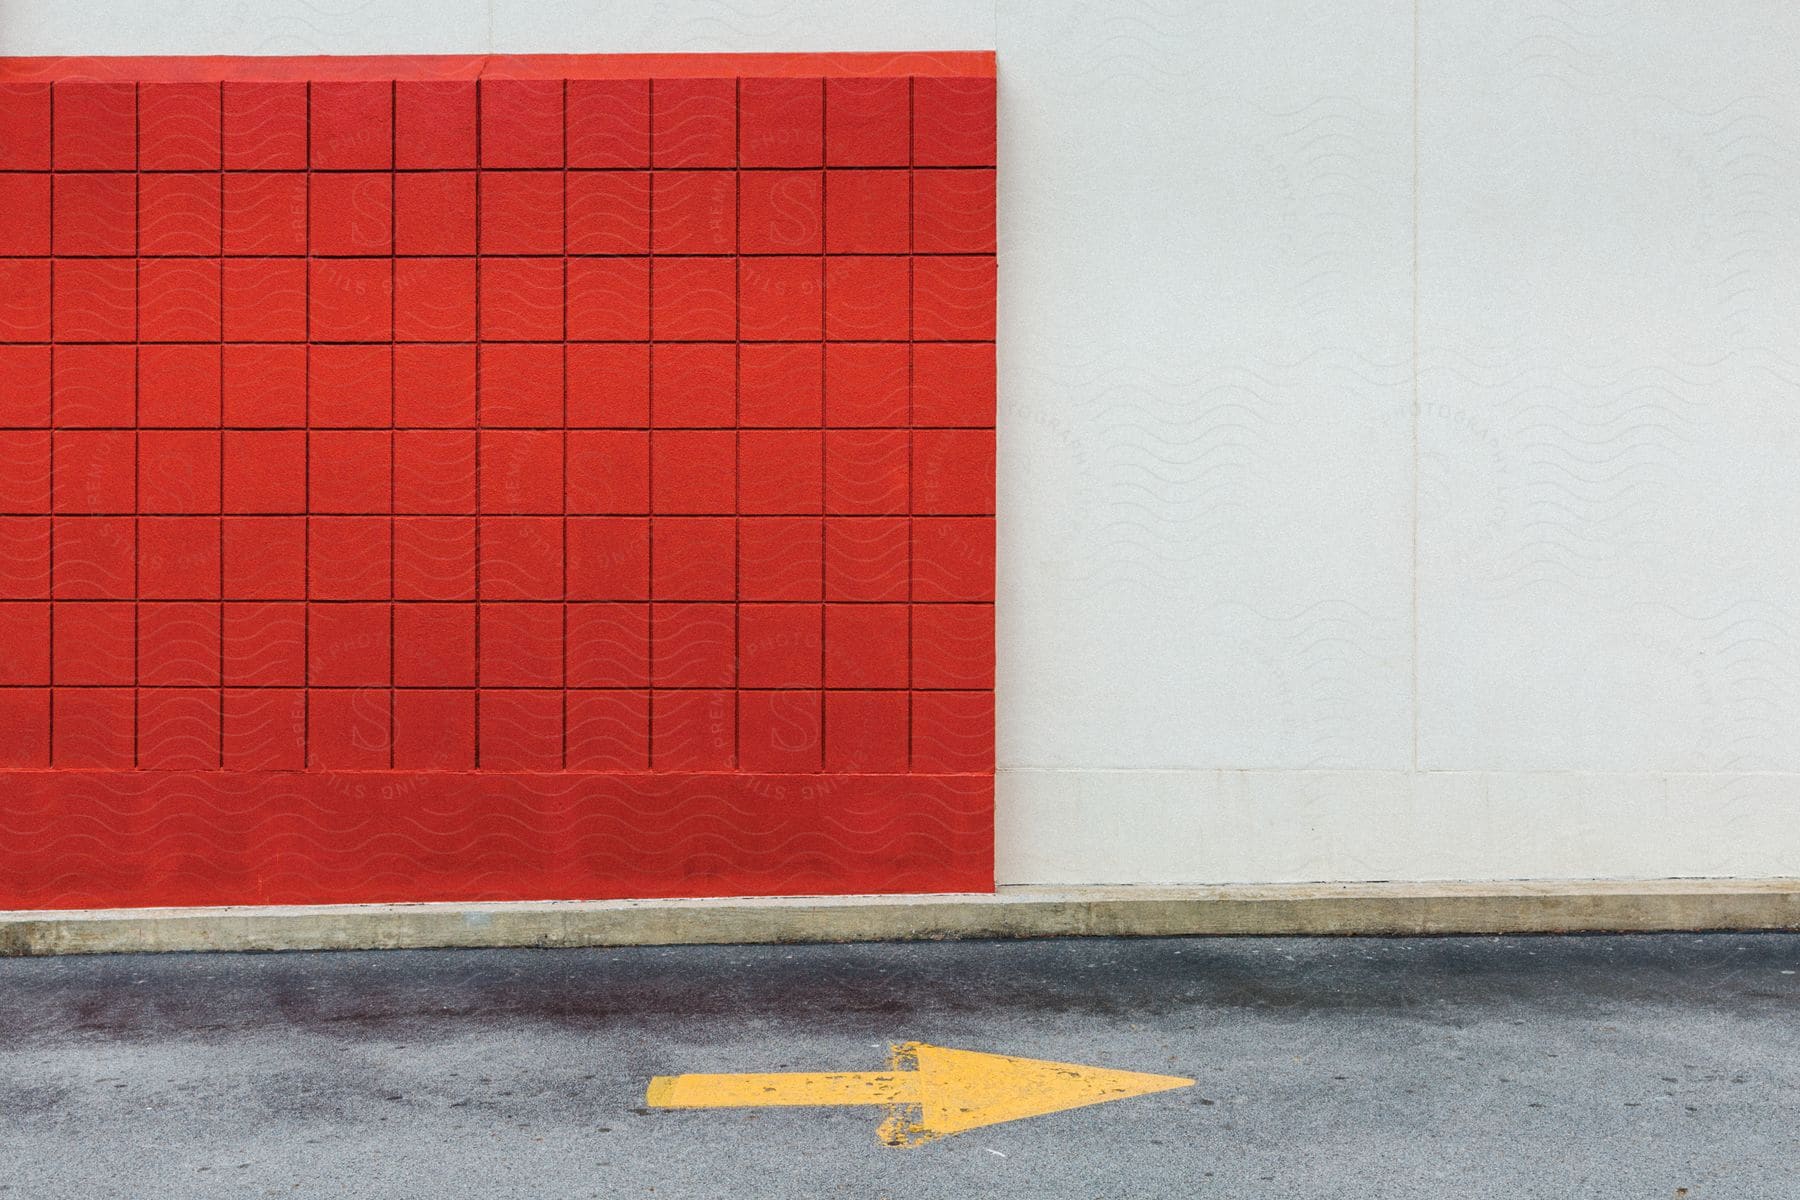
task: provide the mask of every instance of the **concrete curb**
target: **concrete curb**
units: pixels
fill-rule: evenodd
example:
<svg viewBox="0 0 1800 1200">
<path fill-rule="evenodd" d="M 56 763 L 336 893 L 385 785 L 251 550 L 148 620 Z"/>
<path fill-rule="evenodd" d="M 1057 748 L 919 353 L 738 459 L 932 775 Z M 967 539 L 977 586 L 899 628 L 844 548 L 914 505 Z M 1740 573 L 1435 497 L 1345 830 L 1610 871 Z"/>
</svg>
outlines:
<svg viewBox="0 0 1800 1200">
<path fill-rule="evenodd" d="M 672 945 L 1093 936 L 1272 935 L 1414 935 L 1727 930 L 1800 930 L 1800 879 L 1314 884 L 1052 889 L 1007 886 L 991 894 L 418 904 L 0 912 L 0 957 L 131 952 Z"/>
</svg>

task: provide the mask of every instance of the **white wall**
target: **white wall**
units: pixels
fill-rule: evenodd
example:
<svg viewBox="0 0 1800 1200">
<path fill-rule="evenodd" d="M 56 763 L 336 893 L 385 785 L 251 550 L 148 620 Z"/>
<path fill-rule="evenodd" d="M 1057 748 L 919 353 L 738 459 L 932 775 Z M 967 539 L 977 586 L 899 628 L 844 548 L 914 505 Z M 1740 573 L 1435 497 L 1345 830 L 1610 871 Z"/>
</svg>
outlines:
<svg viewBox="0 0 1800 1200">
<path fill-rule="evenodd" d="M 1000 874 L 1007 883 L 1800 874 L 1800 132 L 1800 9 L 1771 0 L 1597 2 L 1432 0 L 1002 0 L 998 3 L 739 0 L 651 2 L 9 0 L 0 9 L 0 53 L 293 53 L 998 48 L 1002 99 Z"/>
</svg>

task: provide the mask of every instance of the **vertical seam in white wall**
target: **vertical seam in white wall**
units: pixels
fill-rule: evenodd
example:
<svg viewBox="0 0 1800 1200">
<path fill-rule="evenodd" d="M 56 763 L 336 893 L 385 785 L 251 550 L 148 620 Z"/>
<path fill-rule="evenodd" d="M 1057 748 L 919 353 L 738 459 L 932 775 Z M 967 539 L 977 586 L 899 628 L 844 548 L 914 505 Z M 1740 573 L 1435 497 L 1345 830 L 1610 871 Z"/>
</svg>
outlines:
<svg viewBox="0 0 1800 1200">
<path fill-rule="evenodd" d="M 1417 773 L 1421 766 L 1420 743 L 1420 433 L 1421 420 L 1420 363 L 1420 279 L 1419 240 L 1420 218 L 1420 7 L 1423 0 L 1414 0 L 1412 39 L 1411 324 L 1412 356 L 1412 501 L 1411 524 L 1411 598 L 1412 770 Z"/>
</svg>

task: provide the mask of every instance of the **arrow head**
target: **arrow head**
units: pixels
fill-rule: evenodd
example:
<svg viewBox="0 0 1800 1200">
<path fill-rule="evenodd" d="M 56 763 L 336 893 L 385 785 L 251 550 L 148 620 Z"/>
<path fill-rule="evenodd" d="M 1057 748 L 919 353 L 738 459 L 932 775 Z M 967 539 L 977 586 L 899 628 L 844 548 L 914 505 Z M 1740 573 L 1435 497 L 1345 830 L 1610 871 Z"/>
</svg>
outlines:
<svg viewBox="0 0 1800 1200">
<path fill-rule="evenodd" d="M 897 1111 L 882 1127 L 882 1139 L 892 1145 L 910 1145 L 988 1125 L 1194 1085 L 1192 1079 L 937 1047 L 917 1042 L 894 1046 L 894 1070 L 917 1067 L 919 1119 L 912 1123 Z"/>
</svg>

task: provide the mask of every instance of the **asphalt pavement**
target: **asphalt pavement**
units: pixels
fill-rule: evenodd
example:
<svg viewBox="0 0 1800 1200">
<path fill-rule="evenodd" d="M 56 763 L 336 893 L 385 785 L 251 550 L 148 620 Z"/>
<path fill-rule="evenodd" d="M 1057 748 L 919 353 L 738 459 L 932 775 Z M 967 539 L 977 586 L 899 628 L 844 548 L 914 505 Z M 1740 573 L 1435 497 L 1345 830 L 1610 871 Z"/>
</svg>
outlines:
<svg viewBox="0 0 1800 1200">
<path fill-rule="evenodd" d="M 1084 940 L 886 945 L 133 956 L 0 961 L 0 1200 L 291 1196 L 411 1198 L 972 1198 L 1412 1198 L 1794 1200 L 1800 1189 L 1800 935 L 1573 938 Z M 904 1041 L 1187 1077 L 1195 1086 L 989 1126 L 907 1149 L 880 1144 L 876 1107 L 648 1109 L 644 1092 L 652 1076 L 693 1072 L 877 1071 Z"/>
</svg>

